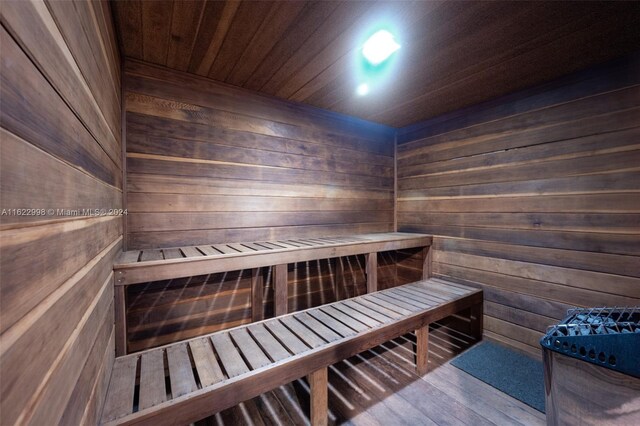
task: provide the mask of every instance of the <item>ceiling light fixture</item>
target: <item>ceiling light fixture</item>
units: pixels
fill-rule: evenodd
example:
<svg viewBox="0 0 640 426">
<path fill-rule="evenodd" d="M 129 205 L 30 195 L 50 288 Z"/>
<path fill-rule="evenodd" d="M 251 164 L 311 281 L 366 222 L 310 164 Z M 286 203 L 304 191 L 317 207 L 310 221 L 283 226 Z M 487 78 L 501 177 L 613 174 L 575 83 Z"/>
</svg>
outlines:
<svg viewBox="0 0 640 426">
<path fill-rule="evenodd" d="M 375 66 L 380 64 L 386 60 L 396 51 L 401 47 L 395 40 L 393 34 L 386 30 L 379 30 L 369 37 L 363 46 L 362 51 L 363 56 L 365 57 L 370 64 Z"/>
<path fill-rule="evenodd" d="M 362 83 L 357 87 L 356 92 L 358 95 L 363 96 L 367 95 L 369 92 L 369 85 L 366 83 Z"/>
</svg>

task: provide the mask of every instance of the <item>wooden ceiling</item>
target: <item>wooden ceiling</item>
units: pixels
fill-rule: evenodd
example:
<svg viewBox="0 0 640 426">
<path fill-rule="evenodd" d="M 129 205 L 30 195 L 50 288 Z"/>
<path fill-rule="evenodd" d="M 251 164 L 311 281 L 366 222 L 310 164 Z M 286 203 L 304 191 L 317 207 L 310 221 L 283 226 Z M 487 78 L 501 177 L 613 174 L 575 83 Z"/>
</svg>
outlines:
<svg viewBox="0 0 640 426">
<path fill-rule="evenodd" d="M 248 1 L 135 1 L 113 1 L 121 46 L 126 56 L 196 74 L 263 93 L 399 127 L 549 80 L 576 70 L 640 49 L 640 2 L 436 2 L 294 1 L 290 2 Z M 380 23 L 392 27 L 402 46 L 394 58 L 394 75 L 386 81 L 372 85 L 372 93 L 363 97 L 356 96 L 355 89 L 361 79 L 356 73 L 359 48 L 366 37 Z"/>
</svg>

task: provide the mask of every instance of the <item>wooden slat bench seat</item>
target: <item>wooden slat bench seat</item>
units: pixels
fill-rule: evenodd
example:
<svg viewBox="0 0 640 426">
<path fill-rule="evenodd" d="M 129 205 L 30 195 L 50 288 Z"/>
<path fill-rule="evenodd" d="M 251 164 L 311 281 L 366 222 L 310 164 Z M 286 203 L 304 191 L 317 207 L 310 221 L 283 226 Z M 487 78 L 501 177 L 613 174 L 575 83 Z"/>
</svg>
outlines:
<svg viewBox="0 0 640 426">
<path fill-rule="evenodd" d="M 102 416 L 102 424 L 185 424 L 196 421 L 304 376 L 309 376 L 311 395 L 311 419 L 313 424 L 325 424 L 327 419 L 327 367 L 351 356 L 412 331 L 417 331 L 417 368 L 420 373 L 426 372 L 427 360 L 428 325 L 467 308 L 471 308 L 476 338 L 481 336 L 482 294 L 480 290 L 436 279 L 428 279 L 223 331 L 185 341 L 116 358 Z"/>
<path fill-rule="evenodd" d="M 430 246 L 432 236 L 412 233 L 379 233 L 377 234 L 363 234 L 346 237 L 309 238 L 263 242 L 217 244 L 175 248 L 125 251 L 114 264 L 116 285 L 124 285 L 222 272 L 321 259 Z"/>
</svg>

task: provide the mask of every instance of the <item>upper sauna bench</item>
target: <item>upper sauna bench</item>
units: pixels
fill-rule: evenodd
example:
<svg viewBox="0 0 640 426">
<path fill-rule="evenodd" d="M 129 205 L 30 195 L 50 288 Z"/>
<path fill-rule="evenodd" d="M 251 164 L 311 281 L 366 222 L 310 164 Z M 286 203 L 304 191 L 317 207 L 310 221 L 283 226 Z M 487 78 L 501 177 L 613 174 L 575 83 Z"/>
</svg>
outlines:
<svg viewBox="0 0 640 426">
<path fill-rule="evenodd" d="M 262 242 L 218 244 L 171 248 L 138 250 L 123 252 L 114 265 L 116 285 L 123 285 L 231 271 L 322 259 L 365 254 L 371 254 L 380 252 L 430 246 L 433 238 L 429 235 L 397 232 L 393 233 L 360 234 L 351 236 L 293 239 Z"/>
</svg>

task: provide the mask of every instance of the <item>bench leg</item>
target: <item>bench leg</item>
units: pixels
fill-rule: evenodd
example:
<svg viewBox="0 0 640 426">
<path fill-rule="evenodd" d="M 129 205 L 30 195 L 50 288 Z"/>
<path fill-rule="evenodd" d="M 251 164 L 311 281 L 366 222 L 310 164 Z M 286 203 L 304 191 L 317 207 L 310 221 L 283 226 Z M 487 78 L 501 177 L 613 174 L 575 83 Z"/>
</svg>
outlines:
<svg viewBox="0 0 640 426">
<path fill-rule="evenodd" d="M 471 334 L 473 338 L 477 341 L 482 340 L 483 330 L 483 303 L 481 302 L 471 307 L 470 311 L 471 321 Z"/>
<path fill-rule="evenodd" d="M 424 280 L 429 279 L 432 275 L 432 264 L 433 250 L 431 246 L 426 246 L 428 247 L 423 248 L 423 270 L 422 279 Z"/>
<path fill-rule="evenodd" d="M 378 290 L 377 275 L 377 252 L 366 254 L 366 267 L 367 289 L 367 293 L 375 292 Z"/>
<path fill-rule="evenodd" d="M 415 332 L 417 340 L 416 347 L 416 370 L 417 374 L 421 376 L 427 373 L 428 369 L 428 349 L 429 331 L 429 327 L 430 326 L 426 325 L 421 328 L 416 330 Z"/>
<path fill-rule="evenodd" d="M 308 378 L 310 386 L 311 408 L 310 418 L 312 426 L 323 426 L 327 425 L 328 419 L 328 371 L 327 367 L 325 367 L 309 374 Z"/>
<path fill-rule="evenodd" d="M 116 356 L 122 356 L 127 354 L 127 339 L 126 308 L 126 286 L 116 285 L 114 287 L 114 300 L 115 322 L 115 342 Z"/>
<path fill-rule="evenodd" d="M 254 322 L 263 320 L 263 278 L 260 268 L 253 268 L 252 271 L 252 287 L 251 285 L 252 293 L 252 321 Z"/>
<path fill-rule="evenodd" d="M 286 314 L 288 310 L 288 294 L 287 271 L 287 264 L 280 264 L 274 266 L 273 272 L 274 274 L 273 280 L 274 284 L 274 305 L 275 316 L 278 316 Z"/>
</svg>

